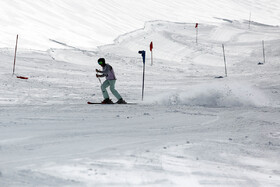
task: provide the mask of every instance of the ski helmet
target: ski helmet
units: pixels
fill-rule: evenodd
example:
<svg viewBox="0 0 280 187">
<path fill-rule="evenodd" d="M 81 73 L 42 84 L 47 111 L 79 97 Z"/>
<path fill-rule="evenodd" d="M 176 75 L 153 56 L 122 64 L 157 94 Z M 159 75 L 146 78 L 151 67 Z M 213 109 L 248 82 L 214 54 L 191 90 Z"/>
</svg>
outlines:
<svg viewBox="0 0 280 187">
<path fill-rule="evenodd" d="M 103 58 L 99 58 L 98 60 L 98 64 L 102 66 L 103 65 L 105 65 L 105 59 Z"/>
</svg>

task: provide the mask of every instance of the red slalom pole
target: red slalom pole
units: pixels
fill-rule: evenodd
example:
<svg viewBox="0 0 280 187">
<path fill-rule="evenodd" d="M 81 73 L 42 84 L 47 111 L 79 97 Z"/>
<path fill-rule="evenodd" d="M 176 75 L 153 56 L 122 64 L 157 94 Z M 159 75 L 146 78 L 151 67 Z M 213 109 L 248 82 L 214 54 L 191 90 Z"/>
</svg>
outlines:
<svg viewBox="0 0 280 187">
<path fill-rule="evenodd" d="M 16 41 L 15 51 L 14 58 L 13 72 L 13 76 L 15 72 L 15 70 L 16 58 L 17 50 L 18 40 L 18 36 L 17 34 Z M 28 77 L 21 76 L 17 76 L 17 78 L 22 79 L 28 79 Z"/>
<path fill-rule="evenodd" d="M 198 24 L 197 22 L 195 26 L 196 30 L 196 45 L 198 42 Z"/>
<path fill-rule="evenodd" d="M 13 70 L 13 74 L 14 76 L 15 68 L 16 58 L 17 48 L 18 40 L 18 36 L 17 34 L 16 41 L 15 52 L 14 57 L 14 61 Z"/>
<path fill-rule="evenodd" d="M 153 64 L 153 42 L 150 43 L 151 59 L 151 67 Z"/>
</svg>

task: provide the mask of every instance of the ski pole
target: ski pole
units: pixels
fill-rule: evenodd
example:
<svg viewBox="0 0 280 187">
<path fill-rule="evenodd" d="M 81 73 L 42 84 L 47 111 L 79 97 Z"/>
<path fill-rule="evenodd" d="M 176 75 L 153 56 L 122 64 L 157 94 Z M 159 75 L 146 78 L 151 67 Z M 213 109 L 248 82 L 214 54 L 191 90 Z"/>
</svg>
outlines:
<svg viewBox="0 0 280 187">
<path fill-rule="evenodd" d="M 102 83 L 99 77 L 98 78 L 98 79 L 100 83 L 101 85 Z"/>
</svg>

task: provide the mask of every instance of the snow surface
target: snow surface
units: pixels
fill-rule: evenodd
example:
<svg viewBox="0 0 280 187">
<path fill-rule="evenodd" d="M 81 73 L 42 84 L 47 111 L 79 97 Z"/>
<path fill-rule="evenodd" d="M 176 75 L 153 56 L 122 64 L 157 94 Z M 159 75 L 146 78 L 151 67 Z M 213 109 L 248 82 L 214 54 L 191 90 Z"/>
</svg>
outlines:
<svg viewBox="0 0 280 187">
<path fill-rule="evenodd" d="M 144 3 L 133 1 L 65 1 L 21 1 L 12 0 L 1 2 L 1 23 L 7 27 L 1 27 L 0 76 L 0 186 L 120 186 L 181 187 L 192 186 L 276 186 L 280 186 L 280 72 L 280 59 L 279 1 L 201 1 L 165 1 L 149 0 Z M 114 68 L 118 79 L 116 87 L 126 101 L 138 105 L 87 105 L 86 101 L 102 101 L 100 84 L 95 75 L 95 69 L 100 68 L 95 61 L 100 57 L 104 57 Z M 27 76 L 29 80 L 21 80 L 12 75 L 12 69 L 14 50 L 11 41 L 15 41 L 16 27 L 21 29 L 17 58 L 16 75 Z M 141 101 L 142 62 L 138 50 L 147 50 L 145 93 L 144 102 Z M 222 44 L 224 43 L 228 70 L 228 78 L 224 74 Z M 152 40 L 154 44 L 154 65 L 150 65 L 149 45 Z M 198 45 L 195 42 L 195 23 L 200 20 Z M 263 61 L 262 40 L 265 40 L 266 64 L 256 65 Z M 249 30 L 247 20 L 250 9 L 254 19 Z"/>
<path fill-rule="evenodd" d="M 67 43 L 70 45 L 82 48 L 93 49 L 97 46 L 112 43 L 115 38 L 120 35 L 143 27 L 143 22 L 154 20 L 166 20 L 176 22 L 202 23 L 215 22 L 219 19 L 223 18 L 233 20 L 248 20 L 251 12 L 251 19 L 254 21 L 271 25 L 279 25 L 280 10 L 280 0 L 215 0 L 215 2 L 206 0 L 147 0 L 143 1 L 135 0 L 44 0 L 37 1 L 31 0 L 2 0 L 0 3 L 0 47 L 14 47 L 16 34 L 20 35 L 20 48 L 26 48 L 46 50 L 52 47 L 61 47 L 48 40 L 52 39 Z"/>
</svg>

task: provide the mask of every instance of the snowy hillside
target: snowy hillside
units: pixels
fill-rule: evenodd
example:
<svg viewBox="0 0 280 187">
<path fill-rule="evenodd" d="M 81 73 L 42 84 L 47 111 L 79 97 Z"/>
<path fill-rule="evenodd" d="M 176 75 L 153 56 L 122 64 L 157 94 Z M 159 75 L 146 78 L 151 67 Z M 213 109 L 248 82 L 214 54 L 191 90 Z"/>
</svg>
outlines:
<svg viewBox="0 0 280 187">
<path fill-rule="evenodd" d="M 276 1 L 215 1 L 215 3 L 208 1 L 165 1 L 149 0 L 144 4 L 137 1 L 63 1 L 12 1 L 1 2 L 1 23 L 7 23 L 6 27 L 1 27 L 0 70 L 0 187 L 55 186 L 102 186 L 189 187 L 206 186 L 262 186 L 277 187 L 280 183 L 280 82 L 280 39 L 279 20 L 280 4 Z M 87 105 L 87 101 L 97 102 L 103 100 L 100 88 L 100 83 L 95 76 L 95 69 L 101 69 L 96 60 L 103 56 L 114 68 L 117 78 L 116 88 L 126 101 L 137 104 L 129 105 Z M 12 76 L 15 34 L 14 27 L 21 28 L 19 47 L 17 55 L 16 75 L 29 77 L 26 81 Z M 144 102 L 141 101 L 142 71 L 143 65 L 139 50 L 147 50 L 145 93 Z M 228 77 L 225 77 L 222 43 L 225 47 Z M 153 54 L 154 62 L 151 67 L 149 47 L 151 40 L 154 44 Z M 249 14 L 251 10 L 254 19 L 249 30 L 247 21 Z M 258 65 L 263 59 L 262 40 L 264 40 L 266 63 Z M 198 44 L 196 41 L 195 22 L 199 22 Z M 25 26 L 29 24 L 32 32 Z M 23 19 L 27 24 L 20 24 Z"/>
<path fill-rule="evenodd" d="M 38 1 L 28 0 L 5 0 L 0 2 L 0 42 L 0 47 L 14 47 L 16 33 L 20 35 L 20 43 L 19 47 L 45 50 L 51 47 L 62 47 L 49 41 L 49 39 L 57 40 L 73 46 L 85 48 L 94 48 L 97 46 L 112 43 L 115 38 L 120 35 L 131 31 L 143 27 L 144 22 L 154 20 L 166 20 L 176 22 L 202 23 L 211 22 L 217 22 L 217 18 L 224 18 L 234 20 L 248 20 L 251 12 L 251 19 L 254 21 L 271 25 L 280 25 L 279 16 L 280 18 L 280 0 L 226 0 L 228 1 L 220 0 L 211 1 L 203 0 L 189 0 L 185 1 L 179 0 L 147 0 L 143 1 L 133 0 L 83 0 L 79 1 L 73 0 L 42 0 Z"/>
</svg>

